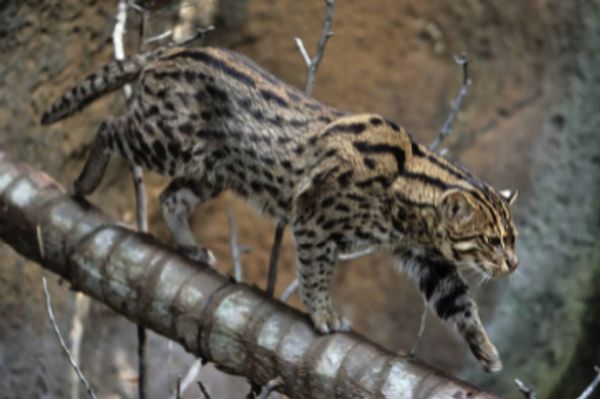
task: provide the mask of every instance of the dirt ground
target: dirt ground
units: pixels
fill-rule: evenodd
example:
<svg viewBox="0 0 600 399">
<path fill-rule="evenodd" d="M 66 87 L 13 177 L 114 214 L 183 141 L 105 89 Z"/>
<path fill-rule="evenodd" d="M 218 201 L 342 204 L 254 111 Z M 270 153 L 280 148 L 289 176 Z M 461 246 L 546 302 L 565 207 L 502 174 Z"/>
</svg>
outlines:
<svg viewBox="0 0 600 399">
<path fill-rule="evenodd" d="M 338 1 L 331 39 L 316 80 L 314 96 L 323 102 L 355 112 L 377 112 L 403 125 L 425 144 L 432 141 L 443 123 L 463 77 L 452 56 L 465 52 L 469 55 L 473 84 L 447 145 L 450 155 L 499 188 L 519 189 L 520 195 L 516 212 L 519 225 L 528 223 L 528 211 L 534 204 L 532 181 L 540 171 L 531 169 L 537 155 L 534 150 L 545 128 L 559 136 L 568 117 L 560 107 L 571 76 L 578 74 L 572 60 L 581 48 L 581 3 L 552 0 L 521 1 L 477 0 L 415 2 L 406 0 L 356 1 Z M 74 82 L 112 58 L 111 38 L 116 2 L 84 1 L 0 2 L 0 146 L 35 167 L 43 169 L 67 186 L 77 175 L 96 127 L 106 115 L 122 113 L 125 105 L 120 93 L 104 97 L 79 114 L 47 129 L 37 124 L 42 111 Z M 0 386 L 22 397 L 63 396 L 68 392 L 68 373 L 53 369 L 53 360 L 44 360 L 32 375 L 32 356 L 60 356 L 46 324 L 39 286 L 40 268 L 19 258 L 0 243 L 0 311 L 4 320 L 0 328 L 0 374 L 7 376 Z M 288 83 L 303 88 L 306 69 L 292 39 L 300 36 L 311 54 L 315 49 L 324 10 L 324 1 L 256 0 L 222 2 L 216 31 L 207 41 L 244 53 Z M 418 329 L 423 303 L 412 283 L 393 271 L 385 254 L 379 254 L 340 264 L 335 276 L 335 303 L 353 322 L 355 329 L 386 347 L 400 351 L 409 351 Z M 232 209 L 240 243 L 252 249 L 243 256 L 244 280 L 264 287 L 275 222 L 259 215 L 228 193 L 196 210 L 192 220 L 200 241 L 216 253 L 219 271 L 231 273 L 226 208 Z M 91 360 L 83 362 L 105 397 L 135 397 L 135 328 L 102 306 L 94 305 L 87 319 L 82 353 Z M 450 329 L 431 316 L 417 356 L 450 373 L 482 373 L 464 345 Z M 90 199 L 112 214 L 132 224 L 134 198 L 126 163 L 114 159 L 100 189 Z M 174 371 L 154 378 L 150 390 L 162 398 L 191 359 L 180 351 L 169 351 L 167 341 L 153 336 L 150 363 L 168 353 Z M 170 240 L 159 212 L 157 198 L 168 181 L 156 175 L 147 176 L 151 232 L 166 240 Z M 484 320 L 491 321 L 508 283 L 504 281 L 476 289 Z M 60 323 L 67 331 L 76 305 L 66 286 L 52 285 Z M 294 251 L 288 230 L 283 247 L 277 290 L 278 294 L 294 279 Z M 128 31 L 128 52 L 135 48 L 135 30 Z M 98 353 L 98 346 L 115 347 L 115 356 Z M 222 397 L 243 397 L 236 392 L 226 391 Z M 296 295 L 289 303 L 301 307 Z M 509 372 L 500 378 L 512 379 Z"/>
</svg>

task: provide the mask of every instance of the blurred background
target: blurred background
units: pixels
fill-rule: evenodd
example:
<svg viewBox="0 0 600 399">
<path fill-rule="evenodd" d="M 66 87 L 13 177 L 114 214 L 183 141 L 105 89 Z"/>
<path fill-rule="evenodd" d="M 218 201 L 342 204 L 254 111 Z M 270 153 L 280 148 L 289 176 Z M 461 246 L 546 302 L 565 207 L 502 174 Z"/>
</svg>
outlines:
<svg viewBox="0 0 600 399">
<path fill-rule="evenodd" d="M 539 398 L 575 398 L 594 377 L 593 365 L 600 365 L 600 49 L 600 1 L 510 0 L 411 1 L 407 0 L 337 0 L 332 36 L 316 79 L 314 96 L 325 103 L 354 112 L 377 112 L 400 123 L 422 142 L 430 143 L 438 133 L 463 78 L 452 56 L 465 52 L 469 57 L 473 84 L 450 137 L 445 143 L 448 154 L 500 189 L 519 189 L 515 217 L 521 233 L 518 243 L 519 271 L 507 278 L 474 288 L 484 321 L 505 362 L 502 373 L 486 375 L 454 332 L 430 314 L 417 356 L 438 368 L 506 398 L 520 398 L 512 380 L 517 377 L 536 388 Z M 14 1 L 0 1 L 0 146 L 20 160 L 46 172 L 68 187 L 79 172 L 96 128 L 107 115 L 124 113 L 125 103 L 121 91 L 104 97 L 74 117 L 45 129 L 38 124 L 41 112 L 69 87 L 113 58 L 112 36 L 118 1 Z M 325 10 L 324 0 L 187 0 L 155 2 L 148 26 L 148 37 L 175 26 L 183 32 L 212 24 L 217 28 L 208 34 L 203 44 L 223 46 L 243 53 L 286 82 L 303 89 L 307 69 L 292 39 L 302 37 L 311 56 L 315 50 Z M 9 398 L 84 397 L 47 322 L 41 285 L 42 268 L 23 259 L 0 242 L 0 396 Z M 378 254 L 337 265 L 334 293 L 336 306 L 353 321 L 354 329 L 392 350 L 409 351 L 416 337 L 424 304 L 412 283 L 392 270 L 387 256 Z M 80 365 L 100 397 L 137 397 L 136 327 L 106 307 L 75 295 L 66 284 L 49 275 L 55 311 L 61 329 L 69 342 L 80 336 Z M 227 193 L 195 211 L 192 221 L 200 241 L 215 252 L 220 272 L 231 273 L 226 210 L 232 208 L 240 243 L 252 249 L 242 255 L 244 280 L 265 287 L 268 261 L 275 225 Z M 185 374 L 195 359 L 177 346 L 151 333 L 147 354 L 150 398 L 164 398 L 173 393 L 177 374 Z M 108 213 L 128 223 L 134 224 L 134 193 L 127 163 L 114 157 L 101 187 L 90 199 Z M 198 375 L 216 398 L 244 398 L 248 390 L 245 380 L 224 375 L 208 365 Z M 147 175 L 151 232 L 168 242 L 170 238 L 160 215 L 157 197 L 168 181 L 156 175 Z M 277 294 L 292 281 L 294 274 L 294 250 L 287 230 L 281 260 Z M 127 53 L 137 52 L 139 16 L 130 11 L 125 39 Z M 201 397 L 195 385 L 183 397 Z M 302 309 L 297 295 L 289 303 Z"/>
</svg>

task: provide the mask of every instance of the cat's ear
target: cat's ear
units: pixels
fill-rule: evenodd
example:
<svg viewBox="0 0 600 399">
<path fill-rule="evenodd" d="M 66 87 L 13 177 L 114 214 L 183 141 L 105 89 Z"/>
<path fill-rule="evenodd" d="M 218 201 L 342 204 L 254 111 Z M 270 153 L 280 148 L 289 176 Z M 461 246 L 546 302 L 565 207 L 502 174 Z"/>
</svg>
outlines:
<svg viewBox="0 0 600 399">
<path fill-rule="evenodd" d="M 468 222 L 474 217 L 475 210 L 469 196 L 469 194 L 462 190 L 456 189 L 450 189 L 444 193 L 438 205 L 443 217 L 447 220 L 463 224 Z"/>
<path fill-rule="evenodd" d="M 507 190 L 503 190 L 499 191 L 500 196 L 511 206 L 514 204 L 518 195 L 518 191 L 516 190 L 511 190 L 505 189 Z"/>
</svg>

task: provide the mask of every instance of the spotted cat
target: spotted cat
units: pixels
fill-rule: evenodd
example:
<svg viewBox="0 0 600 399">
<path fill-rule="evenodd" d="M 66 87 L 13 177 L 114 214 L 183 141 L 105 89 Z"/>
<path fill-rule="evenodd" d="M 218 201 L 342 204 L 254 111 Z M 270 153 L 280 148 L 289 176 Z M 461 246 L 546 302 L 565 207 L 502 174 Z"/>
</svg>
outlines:
<svg viewBox="0 0 600 399">
<path fill-rule="evenodd" d="M 272 76 L 244 56 L 219 48 L 175 48 L 158 50 L 121 61 L 112 61 L 71 89 L 42 116 L 42 124 L 49 124 L 71 115 L 101 95 L 135 80 L 140 86 L 127 115 L 107 119 L 100 125 L 82 173 L 73 185 L 76 195 L 88 195 L 98 187 L 113 152 L 143 167 L 173 178 L 160 197 L 164 217 L 180 250 L 192 258 L 211 263 L 213 259 L 209 251 L 198 245 L 188 223 L 189 211 L 227 189 L 254 204 L 260 211 L 291 224 L 297 251 L 297 269 L 301 296 L 317 329 L 323 333 L 349 330 L 349 323 L 333 310 L 330 292 L 331 278 L 339 254 L 374 247 L 391 253 L 397 264 L 411 275 L 438 316 L 454 325 L 487 371 L 501 370 L 501 361 L 480 320 L 476 306 L 458 270 L 472 268 L 487 277 L 503 276 L 518 267 L 514 249 L 516 233 L 510 208 L 516 194 L 499 192 L 461 167 L 428 150 L 397 124 L 375 114 L 352 114 L 322 104 Z"/>
</svg>

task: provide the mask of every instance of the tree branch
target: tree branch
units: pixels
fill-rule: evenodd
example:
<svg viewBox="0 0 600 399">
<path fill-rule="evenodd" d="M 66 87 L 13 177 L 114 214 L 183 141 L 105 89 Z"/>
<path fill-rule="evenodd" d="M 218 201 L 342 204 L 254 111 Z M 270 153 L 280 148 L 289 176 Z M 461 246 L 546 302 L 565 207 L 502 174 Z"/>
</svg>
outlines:
<svg viewBox="0 0 600 399">
<path fill-rule="evenodd" d="M 594 390 L 599 384 L 600 386 L 600 367 L 596 366 L 594 368 L 596 375 L 594 379 L 582 393 L 581 395 L 576 398 L 578 399 L 586 399 L 590 397 Z"/>
<path fill-rule="evenodd" d="M 92 389 L 70 352 L 66 345 L 55 320 L 54 314 L 52 309 L 51 300 L 47 285 L 47 281 L 45 277 L 42 278 L 42 283 L 46 306 L 46 310 L 51 324 L 63 351 L 67 357 L 72 367 L 76 372 L 78 377 L 81 382 L 85 387 L 89 397 L 92 399 L 96 399 L 95 394 Z M 44 251 L 40 247 L 40 252 Z"/>
<path fill-rule="evenodd" d="M 468 57 L 464 54 L 460 56 L 455 56 L 455 62 L 462 67 L 463 77 L 463 83 L 457 95 L 451 104 L 451 108 L 443 126 L 440 131 L 436 140 L 429 146 L 429 150 L 436 151 L 442 143 L 452 132 L 454 121 L 468 92 L 469 87 L 471 86 L 472 82 L 469 76 L 468 63 Z"/>
<path fill-rule="evenodd" d="M 326 0 L 326 14 L 323 23 L 323 25 L 316 52 L 314 57 L 311 59 L 308 54 L 301 39 L 296 37 L 294 40 L 308 68 L 305 92 L 308 96 L 312 96 L 312 93 L 317 70 L 323 57 L 325 48 L 328 40 L 334 34 L 331 30 L 335 5 L 335 0 Z"/>
<path fill-rule="evenodd" d="M 528 387 L 519 379 L 515 379 L 514 381 L 517 386 L 518 391 L 523 395 L 525 399 L 537 399 L 537 395 L 532 387 Z"/>
<path fill-rule="evenodd" d="M 118 4 L 117 19 L 112 35 L 115 59 L 122 60 L 126 57 L 123 43 L 123 39 L 126 28 L 127 18 L 127 11 L 130 7 L 141 15 L 141 19 L 139 35 L 139 45 L 138 52 L 142 53 L 145 43 L 145 34 L 148 16 L 148 12 L 134 3 L 129 3 L 125 0 L 120 0 Z M 148 231 L 147 205 L 147 201 L 143 179 L 143 169 L 139 166 L 132 163 L 132 174 L 135 191 L 136 207 L 136 219 L 138 231 L 144 233 Z M 137 325 L 138 351 L 138 391 L 140 399 L 145 399 L 145 352 L 146 334 L 143 328 Z M 127 104 L 129 104 L 132 93 L 131 85 L 127 84 L 123 86 L 123 91 Z"/>
<path fill-rule="evenodd" d="M 495 397 L 443 373 L 417 360 L 391 353 L 355 333 L 321 335 L 314 331 L 306 315 L 268 297 L 258 289 L 234 282 L 210 268 L 182 257 L 149 235 L 135 232 L 119 224 L 86 201 L 69 198 L 65 190 L 44 173 L 32 171 L 25 165 L 11 160 L 7 154 L 0 150 L 0 238 L 21 254 L 59 275 L 72 284 L 74 290 L 80 291 L 107 305 L 130 320 L 178 342 L 188 351 L 218 365 L 229 373 L 248 377 L 254 383 L 263 385 L 281 375 L 282 384 L 276 389 L 292 398 L 360 397 L 365 398 L 409 398 L 418 397 L 491 399 Z M 41 256 L 36 233 L 36 226 L 40 227 L 45 257 Z"/>
</svg>

